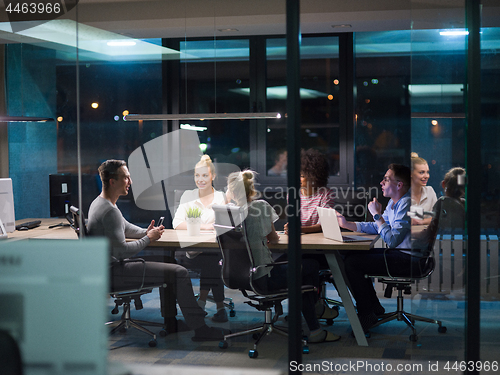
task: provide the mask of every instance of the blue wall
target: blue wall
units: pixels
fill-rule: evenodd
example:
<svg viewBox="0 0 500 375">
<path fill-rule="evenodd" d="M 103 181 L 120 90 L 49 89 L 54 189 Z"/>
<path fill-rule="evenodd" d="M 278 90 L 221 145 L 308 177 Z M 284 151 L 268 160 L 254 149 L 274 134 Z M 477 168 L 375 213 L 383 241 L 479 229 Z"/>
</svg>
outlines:
<svg viewBox="0 0 500 375">
<path fill-rule="evenodd" d="M 15 213 L 16 220 L 28 218 L 38 218 L 49 217 L 49 174 L 57 172 L 57 122 L 40 123 L 30 122 L 22 123 L 9 123 L 9 175 L 13 182 Z M 12 116 L 34 116 L 55 118 L 56 96 L 55 51 L 25 44 L 7 45 L 6 58 L 6 81 L 7 113 Z"/>
</svg>

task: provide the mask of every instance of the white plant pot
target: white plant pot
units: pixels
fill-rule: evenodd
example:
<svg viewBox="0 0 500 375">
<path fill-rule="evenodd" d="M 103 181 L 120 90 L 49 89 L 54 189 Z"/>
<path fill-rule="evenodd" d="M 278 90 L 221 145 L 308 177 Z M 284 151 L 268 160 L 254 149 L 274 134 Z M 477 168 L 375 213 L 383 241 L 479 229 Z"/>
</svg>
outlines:
<svg viewBox="0 0 500 375">
<path fill-rule="evenodd" d="M 187 222 L 187 231 L 189 236 L 199 236 L 200 234 L 201 220 L 200 218 L 188 218 L 186 222 Z"/>
</svg>

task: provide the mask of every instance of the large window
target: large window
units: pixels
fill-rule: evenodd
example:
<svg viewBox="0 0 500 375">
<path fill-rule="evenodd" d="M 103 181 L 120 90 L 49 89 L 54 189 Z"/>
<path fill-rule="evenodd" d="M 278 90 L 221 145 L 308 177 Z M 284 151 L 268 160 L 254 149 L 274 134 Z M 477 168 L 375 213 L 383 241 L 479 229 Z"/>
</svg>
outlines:
<svg viewBox="0 0 500 375">
<path fill-rule="evenodd" d="M 327 155 L 330 165 L 330 176 L 337 177 L 330 182 L 347 183 L 346 169 L 341 169 L 341 165 L 348 156 L 341 152 L 340 144 L 345 144 L 345 124 L 340 121 L 341 102 L 340 93 L 340 84 L 342 77 L 339 67 L 339 38 L 335 36 L 323 36 L 319 37 L 303 37 L 301 43 L 301 73 L 300 86 L 301 108 L 301 142 L 304 149 L 315 148 Z M 286 112 L 286 42 L 284 38 L 268 38 L 266 49 L 267 73 L 266 87 L 268 111 Z M 268 124 L 266 138 L 266 172 L 268 176 L 279 176 L 284 177 L 287 173 L 281 169 L 286 163 L 286 124 Z"/>
</svg>

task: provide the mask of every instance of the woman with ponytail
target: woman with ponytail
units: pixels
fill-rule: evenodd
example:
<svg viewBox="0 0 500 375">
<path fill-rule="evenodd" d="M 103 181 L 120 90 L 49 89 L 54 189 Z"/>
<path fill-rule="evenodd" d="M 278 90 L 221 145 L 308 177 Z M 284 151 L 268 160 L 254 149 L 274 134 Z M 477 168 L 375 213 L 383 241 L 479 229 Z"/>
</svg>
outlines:
<svg viewBox="0 0 500 375">
<path fill-rule="evenodd" d="M 244 208 L 247 212 L 246 223 L 247 237 L 254 260 L 255 266 L 274 263 L 267 243 L 277 243 L 279 238 L 273 223 L 279 218 L 272 207 L 265 200 L 255 199 L 258 194 L 255 188 L 255 172 L 248 170 L 241 172 L 234 172 L 228 176 L 227 197 L 237 205 Z M 310 331 L 308 343 L 334 342 L 341 337 L 321 328 L 316 313 L 315 305 L 318 299 L 317 292 L 302 293 L 302 313 Z M 253 282 L 260 290 L 267 291 L 279 290 L 288 287 L 287 280 L 287 264 L 279 264 L 272 267 L 260 268 L 253 276 Z M 319 263 L 313 259 L 302 259 L 302 285 L 314 285 L 319 289 Z"/>
</svg>

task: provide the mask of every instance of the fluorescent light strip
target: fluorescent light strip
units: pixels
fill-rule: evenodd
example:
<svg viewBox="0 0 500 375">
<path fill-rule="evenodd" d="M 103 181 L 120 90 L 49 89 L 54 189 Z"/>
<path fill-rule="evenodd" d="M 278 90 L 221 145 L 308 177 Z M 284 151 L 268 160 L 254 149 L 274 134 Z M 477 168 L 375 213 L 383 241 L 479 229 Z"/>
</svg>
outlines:
<svg viewBox="0 0 500 375">
<path fill-rule="evenodd" d="M 188 124 L 180 124 L 180 128 L 183 129 L 187 130 L 200 131 L 204 131 L 208 129 L 207 127 L 203 127 L 195 126 Z"/>
<path fill-rule="evenodd" d="M 281 113 L 269 112 L 260 112 L 258 113 L 216 113 L 194 114 L 161 114 L 151 115 L 131 114 L 124 116 L 124 121 L 137 121 L 141 120 L 145 121 L 166 120 L 212 120 L 235 119 L 281 119 Z"/>
<path fill-rule="evenodd" d="M 106 43 L 108 44 L 106 45 L 111 46 L 115 46 L 119 47 L 124 46 L 135 46 L 136 44 L 136 42 L 134 41 L 110 41 Z"/>
<path fill-rule="evenodd" d="M 450 30 L 442 31 L 441 30 L 440 35 L 445 36 L 464 36 L 469 34 L 470 33 L 466 30 L 462 30 L 464 29 L 460 30 Z"/>
<path fill-rule="evenodd" d="M 5 122 L 52 122 L 55 120 L 52 118 L 35 117 L 19 116 L 0 116 L 0 123 Z"/>
</svg>

